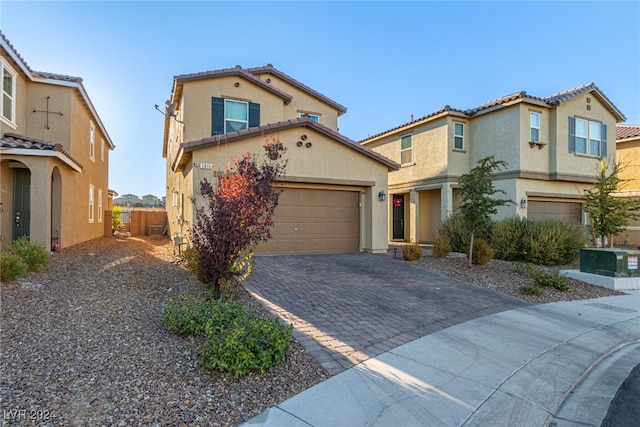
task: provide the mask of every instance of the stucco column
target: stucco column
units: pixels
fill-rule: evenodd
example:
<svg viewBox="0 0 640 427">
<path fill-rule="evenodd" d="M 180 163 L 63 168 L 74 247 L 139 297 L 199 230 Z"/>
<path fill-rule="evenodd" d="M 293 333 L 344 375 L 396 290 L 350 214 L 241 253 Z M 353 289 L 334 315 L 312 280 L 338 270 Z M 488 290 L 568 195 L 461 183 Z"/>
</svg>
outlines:
<svg viewBox="0 0 640 427">
<path fill-rule="evenodd" d="M 409 228 L 409 236 L 411 242 L 419 242 L 419 192 L 414 189 L 410 190 L 410 212 L 409 217 L 410 221 Z"/>
<path fill-rule="evenodd" d="M 449 183 L 443 183 L 441 189 L 441 220 L 444 224 L 453 212 L 453 189 Z"/>
<path fill-rule="evenodd" d="M 30 225 L 30 237 L 32 241 L 42 243 L 47 250 L 50 249 L 51 209 L 51 196 L 50 192 L 51 184 L 51 179 L 48 166 L 46 160 L 41 159 L 37 159 L 38 167 L 31 167 L 30 204 L 31 202 Z"/>
</svg>

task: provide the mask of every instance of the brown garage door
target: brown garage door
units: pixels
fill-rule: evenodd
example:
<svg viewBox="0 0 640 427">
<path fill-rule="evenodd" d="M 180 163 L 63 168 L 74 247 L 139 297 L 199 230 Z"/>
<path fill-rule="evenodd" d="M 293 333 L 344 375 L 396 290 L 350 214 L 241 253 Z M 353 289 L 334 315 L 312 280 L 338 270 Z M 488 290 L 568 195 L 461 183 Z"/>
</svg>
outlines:
<svg viewBox="0 0 640 427">
<path fill-rule="evenodd" d="M 275 225 L 272 231 L 272 239 L 259 245 L 257 253 L 309 253 L 357 251 L 359 247 L 359 192 L 326 190 L 285 188 L 281 196 L 275 215 Z"/>
<path fill-rule="evenodd" d="M 560 220 L 566 222 L 581 223 L 581 203 L 565 202 L 541 201 L 532 201 L 530 200 L 528 204 L 527 217 L 530 219 L 549 219 Z"/>
</svg>

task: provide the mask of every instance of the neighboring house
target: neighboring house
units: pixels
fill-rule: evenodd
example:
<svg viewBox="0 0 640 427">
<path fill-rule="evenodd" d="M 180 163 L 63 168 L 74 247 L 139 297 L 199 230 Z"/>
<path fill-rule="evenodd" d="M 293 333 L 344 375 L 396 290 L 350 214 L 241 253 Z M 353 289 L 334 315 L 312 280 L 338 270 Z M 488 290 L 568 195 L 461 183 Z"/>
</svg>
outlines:
<svg viewBox="0 0 640 427">
<path fill-rule="evenodd" d="M 284 189 L 276 213 L 272 240 L 259 246 L 258 250 L 263 253 L 288 253 L 354 251 L 386 252 L 388 245 L 386 229 L 387 219 L 386 195 L 388 170 L 397 170 L 398 164 L 338 133 L 338 117 L 346 112 L 346 108 L 271 66 L 245 69 L 239 67 L 174 77 L 172 93 L 167 105 L 164 133 L 163 152 L 167 165 L 167 208 L 170 235 L 186 236 L 195 219 L 192 198 L 200 198 L 200 181 L 205 178 L 212 182 L 231 163 L 235 156 L 248 152 L 262 156 L 266 135 L 280 140 L 286 148 L 285 157 L 288 161 L 285 179 L 279 185 Z"/>
<path fill-rule="evenodd" d="M 142 205 L 143 202 L 141 198 L 136 195 L 132 194 L 126 194 L 114 200 L 114 204 L 121 206 L 129 206 L 134 207 Z"/>
<path fill-rule="evenodd" d="M 640 125 L 635 125 L 619 124 L 616 128 L 616 134 L 617 158 L 624 166 L 618 177 L 623 180 L 621 186 L 621 196 L 626 197 L 640 198 Z M 624 244 L 638 246 L 640 247 L 640 221 L 636 220 L 630 222 L 626 231 L 617 236 L 616 244 Z"/>
<path fill-rule="evenodd" d="M 448 107 L 363 140 L 362 144 L 402 164 L 400 170 L 389 172 L 390 212 L 389 239 L 433 242 L 443 221 L 455 212 L 460 203 L 457 187 L 459 178 L 477 165 L 478 160 L 491 156 L 508 163 L 507 169 L 497 174 L 494 185 L 507 193 L 499 196 L 514 201 L 514 205 L 499 208 L 497 218 L 517 215 L 529 218 L 548 218 L 587 223 L 581 207 L 584 189 L 591 187 L 596 180 L 600 158 L 614 164 L 616 151 L 615 134 L 616 124 L 626 118 L 597 86 L 592 83 L 587 85 L 545 98 L 534 97 L 524 92 L 511 94 L 469 110 L 459 110 Z"/>
<path fill-rule="evenodd" d="M 160 206 L 161 202 L 159 198 L 156 196 L 149 194 L 148 195 L 144 195 L 142 198 L 142 206 L 149 207 L 156 207 Z"/>
<path fill-rule="evenodd" d="M 109 152 L 115 148 L 87 93 L 81 78 L 35 71 L 31 69 L 4 35 L 0 31 L 0 68 L 3 84 L 0 116 L 0 249 L 23 235 L 48 247 L 59 243 L 63 248 L 102 236 L 105 232 L 105 212 L 111 204 L 111 192 L 108 188 Z"/>
</svg>

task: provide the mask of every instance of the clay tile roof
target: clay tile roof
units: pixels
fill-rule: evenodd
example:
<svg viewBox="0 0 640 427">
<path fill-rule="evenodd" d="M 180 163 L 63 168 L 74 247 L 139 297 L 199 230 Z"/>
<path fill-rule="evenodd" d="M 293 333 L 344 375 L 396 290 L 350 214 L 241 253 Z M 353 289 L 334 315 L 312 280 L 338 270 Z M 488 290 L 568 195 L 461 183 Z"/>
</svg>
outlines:
<svg viewBox="0 0 640 427">
<path fill-rule="evenodd" d="M 25 136 L 13 133 L 4 133 L 0 139 L 0 148 L 8 148 L 21 149 L 51 151 L 59 152 L 82 170 L 84 170 L 83 166 L 66 152 L 63 148 L 62 144 L 57 143 Z"/>
<path fill-rule="evenodd" d="M 314 121 L 307 117 L 301 117 L 251 128 L 229 133 L 186 142 L 182 143 L 178 154 L 171 167 L 177 167 L 180 162 L 178 158 L 185 157 L 185 153 L 189 153 L 197 149 L 219 144 L 228 143 L 269 132 L 304 126 L 312 128 L 321 133 L 349 147 L 358 151 L 367 156 L 384 164 L 390 169 L 396 170 L 399 169 L 400 165 L 375 151 L 356 142 L 325 126 Z"/>
<path fill-rule="evenodd" d="M 37 71 L 33 71 L 32 74 L 35 76 L 44 78 L 49 79 L 73 82 L 80 84 L 83 82 L 83 78 L 53 73 Z"/>
<path fill-rule="evenodd" d="M 628 125 L 620 124 L 616 126 L 616 139 L 621 140 L 631 138 L 636 138 L 640 137 L 640 125 Z"/>
<path fill-rule="evenodd" d="M 326 103 L 332 106 L 338 110 L 343 115 L 347 110 L 347 108 L 336 102 L 326 96 L 307 86 L 288 75 L 277 69 L 271 64 L 267 64 L 266 66 L 250 68 L 245 70 L 253 74 L 272 74 L 308 93 L 322 100 Z"/>
<path fill-rule="evenodd" d="M 524 99 L 528 95 L 523 91 L 515 93 L 503 96 L 503 97 L 493 100 L 476 107 L 464 111 L 469 116 L 476 114 L 478 112 L 497 106 L 505 104 L 518 99 Z"/>
<path fill-rule="evenodd" d="M 260 86 L 282 98 L 287 104 L 290 103 L 293 97 L 281 90 L 265 82 L 258 78 L 253 74 L 243 69 L 238 64 L 238 67 L 209 71 L 187 74 L 174 76 L 174 81 L 181 83 L 191 81 L 220 77 L 231 76 L 235 76 L 242 77 Z"/>
</svg>

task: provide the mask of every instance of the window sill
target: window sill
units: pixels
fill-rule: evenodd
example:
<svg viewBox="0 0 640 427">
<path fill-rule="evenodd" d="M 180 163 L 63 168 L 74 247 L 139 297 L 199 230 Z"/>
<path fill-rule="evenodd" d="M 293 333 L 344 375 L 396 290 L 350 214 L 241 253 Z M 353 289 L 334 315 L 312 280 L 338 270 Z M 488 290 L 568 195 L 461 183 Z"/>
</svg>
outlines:
<svg viewBox="0 0 640 427">
<path fill-rule="evenodd" d="M 6 118 L 4 116 L 0 116 L 0 121 L 10 127 L 14 130 L 18 129 L 17 128 L 17 124 L 10 121 Z"/>
<path fill-rule="evenodd" d="M 411 162 L 411 163 L 400 164 L 402 165 L 400 167 L 402 168 L 414 166 L 417 164 L 415 162 Z"/>
<path fill-rule="evenodd" d="M 453 150 L 451 151 L 461 153 L 466 153 L 467 151 L 465 149 L 461 149 L 453 148 Z"/>
</svg>

